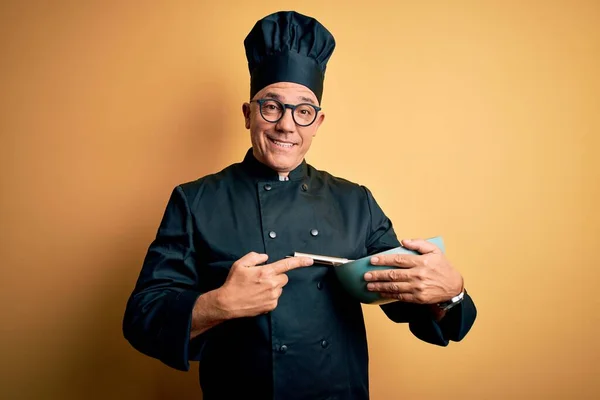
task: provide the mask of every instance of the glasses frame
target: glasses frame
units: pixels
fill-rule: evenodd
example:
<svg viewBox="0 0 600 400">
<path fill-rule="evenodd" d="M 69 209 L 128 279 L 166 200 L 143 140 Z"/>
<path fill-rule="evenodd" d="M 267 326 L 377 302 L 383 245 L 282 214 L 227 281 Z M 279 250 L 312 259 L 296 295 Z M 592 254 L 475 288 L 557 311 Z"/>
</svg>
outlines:
<svg viewBox="0 0 600 400">
<path fill-rule="evenodd" d="M 301 127 L 307 127 L 311 125 L 316 121 L 318 114 L 322 109 L 322 108 L 310 103 L 302 103 L 294 105 L 284 103 L 276 99 L 272 98 L 266 98 L 260 99 L 251 100 L 250 103 L 255 102 L 259 104 L 260 113 L 263 119 L 268 122 L 272 123 L 276 123 L 280 121 L 284 116 L 286 112 L 286 108 L 291 110 L 292 118 L 295 124 Z M 263 104 L 268 101 L 272 101 L 277 103 L 281 105 L 283 110 L 282 114 L 279 118 L 275 120 L 271 120 L 267 119 L 263 113 Z M 310 123 L 306 124 L 301 124 L 296 120 L 294 111 L 301 106 L 308 106 L 312 107 L 315 111 L 315 115 L 313 119 Z"/>
</svg>

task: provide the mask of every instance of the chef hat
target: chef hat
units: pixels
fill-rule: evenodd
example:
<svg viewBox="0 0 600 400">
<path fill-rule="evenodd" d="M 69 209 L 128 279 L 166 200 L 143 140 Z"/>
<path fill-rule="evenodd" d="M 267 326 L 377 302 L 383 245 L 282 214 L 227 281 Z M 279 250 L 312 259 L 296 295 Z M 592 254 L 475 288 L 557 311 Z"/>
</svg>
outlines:
<svg viewBox="0 0 600 400">
<path fill-rule="evenodd" d="M 251 79 L 251 98 L 259 91 L 270 84 L 278 82 L 292 82 L 306 86 L 312 91 L 320 102 L 322 97 L 324 76 L 327 62 L 331 56 L 335 47 L 335 40 L 331 33 L 315 19 L 293 11 L 282 11 L 268 15 L 257 22 L 244 41 L 245 48 Z"/>
</svg>

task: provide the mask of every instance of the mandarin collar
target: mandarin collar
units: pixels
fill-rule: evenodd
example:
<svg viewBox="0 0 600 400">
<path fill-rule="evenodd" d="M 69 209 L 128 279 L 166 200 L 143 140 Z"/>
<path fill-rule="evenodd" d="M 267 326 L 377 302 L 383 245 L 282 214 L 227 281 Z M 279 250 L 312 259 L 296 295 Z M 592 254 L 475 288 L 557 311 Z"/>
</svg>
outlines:
<svg viewBox="0 0 600 400">
<path fill-rule="evenodd" d="M 279 181 L 279 174 L 274 170 L 262 163 L 254 157 L 252 147 L 247 152 L 242 162 L 242 167 L 254 178 L 260 180 Z M 302 163 L 289 173 L 289 180 L 291 181 L 304 179 L 307 175 L 307 162 L 303 159 Z"/>
</svg>

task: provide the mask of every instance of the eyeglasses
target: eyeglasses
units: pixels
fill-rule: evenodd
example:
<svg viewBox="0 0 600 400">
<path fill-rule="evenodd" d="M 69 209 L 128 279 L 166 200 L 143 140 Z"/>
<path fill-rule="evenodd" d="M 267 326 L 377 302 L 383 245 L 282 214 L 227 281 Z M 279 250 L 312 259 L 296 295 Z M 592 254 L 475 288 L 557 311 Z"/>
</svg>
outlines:
<svg viewBox="0 0 600 400">
<path fill-rule="evenodd" d="M 309 103 L 303 103 L 295 105 L 285 104 L 275 99 L 257 99 L 250 102 L 257 102 L 259 105 L 261 116 L 268 122 L 275 123 L 281 120 L 288 108 L 292 110 L 292 117 L 294 121 L 298 126 L 305 127 L 310 125 L 315 122 L 317 115 L 321 108 Z"/>
</svg>

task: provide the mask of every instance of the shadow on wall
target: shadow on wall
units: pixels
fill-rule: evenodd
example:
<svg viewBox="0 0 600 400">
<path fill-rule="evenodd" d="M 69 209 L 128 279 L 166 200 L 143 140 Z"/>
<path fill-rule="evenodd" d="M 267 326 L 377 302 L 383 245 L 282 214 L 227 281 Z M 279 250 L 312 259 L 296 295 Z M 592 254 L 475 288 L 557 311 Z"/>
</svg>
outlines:
<svg viewBox="0 0 600 400">
<path fill-rule="evenodd" d="M 235 120 L 239 108 L 223 110 L 222 102 L 217 101 L 224 92 L 210 87 L 200 87 L 196 94 L 202 93 L 202 98 L 211 98 L 210 102 L 192 100 L 187 102 L 188 113 L 179 114 L 158 136 L 173 148 L 166 147 L 158 165 L 148 165 L 143 179 L 146 183 L 139 183 L 146 189 L 132 188 L 131 193 L 116 194 L 125 199 L 119 213 L 132 224 L 122 223 L 118 226 L 130 226 L 126 230 L 102 237 L 103 242 L 90 244 L 90 253 L 94 253 L 93 268 L 111 267 L 116 274 L 92 285 L 94 293 L 88 296 L 89 302 L 84 313 L 73 321 L 71 338 L 67 354 L 68 358 L 59 364 L 65 366 L 56 372 L 55 390 L 62 400 L 68 392 L 71 399 L 145 399 L 149 400 L 186 399 L 202 399 L 198 381 L 198 365 L 194 362 L 190 371 L 186 373 L 169 368 L 160 362 L 139 353 L 124 339 L 121 329 L 126 302 L 134 286 L 147 249 L 155 234 L 163 212 L 174 185 L 220 170 L 225 166 L 222 154 L 224 136 L 233 134 L 222 130 L 229 127 L 223 120 Z M 162 179 L 154 181 L 154 177 L 163 175 Z"/>
</svg>

